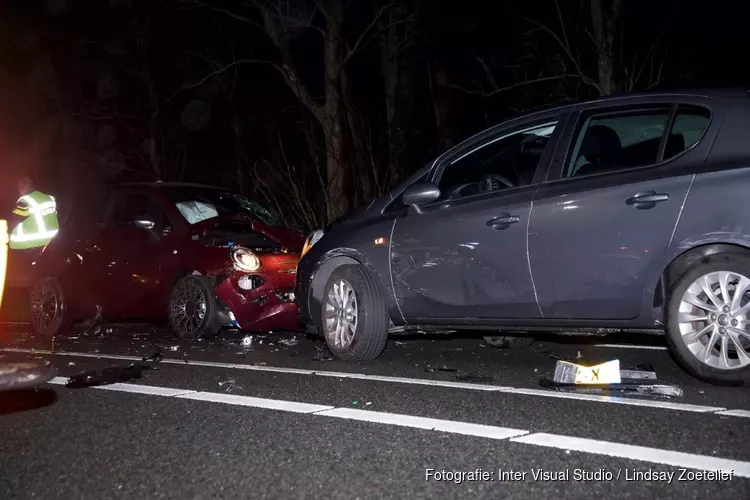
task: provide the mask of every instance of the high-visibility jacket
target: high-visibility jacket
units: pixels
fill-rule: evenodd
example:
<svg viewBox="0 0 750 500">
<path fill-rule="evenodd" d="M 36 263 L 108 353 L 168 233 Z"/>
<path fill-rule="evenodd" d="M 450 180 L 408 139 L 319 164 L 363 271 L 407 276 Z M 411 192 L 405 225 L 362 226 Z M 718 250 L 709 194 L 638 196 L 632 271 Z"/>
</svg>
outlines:
<svg viewBox="0 0 750 500">
<path fill-rule="evenodd" d="M 55 198 L 51 196 L 38 191 L 34 191 L 19 198 L 13 214 L 26 218 L 14 228 L 10 236 L 9 249 L 25 249 L 46 246 L 58 232 L 59 228 Z"/>
</svg>

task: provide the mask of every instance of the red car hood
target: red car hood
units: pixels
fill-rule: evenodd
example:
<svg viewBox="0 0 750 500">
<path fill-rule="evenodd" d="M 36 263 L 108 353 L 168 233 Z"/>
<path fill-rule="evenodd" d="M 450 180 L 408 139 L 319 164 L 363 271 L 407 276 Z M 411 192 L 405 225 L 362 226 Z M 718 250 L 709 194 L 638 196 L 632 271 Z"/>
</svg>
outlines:
<svg viewBox="0 0 750 500">
<path fill-rule="evenodd" d="M 205 233 L 210 230 L 215 226 L 225 221 L 245 219 L 251 223 L 253 230 L 275 241 L 287 249 L 294 252 L 301 252 L 305 239 L 304 234 L 294 229 L 281 226 L 270 226 L 263 223 L 244 214 L 234 214 L 230 215 L 223 215 L 202 221 L 194 225 L 193 228 L 197 233 Z"/>
</svg>

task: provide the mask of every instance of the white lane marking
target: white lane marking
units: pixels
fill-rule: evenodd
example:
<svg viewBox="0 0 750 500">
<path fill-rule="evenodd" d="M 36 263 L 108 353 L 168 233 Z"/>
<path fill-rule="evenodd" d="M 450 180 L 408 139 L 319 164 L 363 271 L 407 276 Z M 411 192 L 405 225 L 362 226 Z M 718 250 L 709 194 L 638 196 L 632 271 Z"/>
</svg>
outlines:
<svg viewBox="0 0 750 500">
<path fill-rule="evenodd" d="M 696 454 L 639 446 L 582 438 L 543 433 L 535 433 L 524 436 L 510 439 L 511 442 L 576 451 L 600 455 L 688 468 L 697 470 L 733 472 L 735 476 L 750 478 L 750 462 L 746 462 Z"/>
<path fill-rule="evenodd" d="M 176 389 L 172 388 L 122 383 L 111 384 L 91 387 L 91 388 L 131 393 L 169 397 L 176 397 L 197 392 L 193 390 Z M 55 377 L 47 382 L 56 385 L 66 385 L 69 379 L 64 377 Z"/>
<path fill-rule="evenodd" d="M 177 399 L 186 399 L 235 405 L 299 413 L 314 413 L 335 408 L 330 406 L 287 401 L 228 394 L 205 392 L 199 391 L 188 394 L 176 396 Z"/>
<path fill-rule="evenodd" d="M 500 392 L 557 398 L 599 402 L 666 409 L 694 412 L 710 413 L 723 411 L 726 408 L 699 405 L 695 405 L 665 401 L 603 396 L 591 394 L 579 394 L 560 392 L 551 392 L 539 389 L 511 388 Z"/>
<path fill-rule="evenodd" d="M 430 386 L 513 394 L 616 404 L 646 407 L 680 411 L 711 413 L 722 412 L 728 409 L 720 407 L 687 404 L 668 401 L 613 397 L 588 394 L 577 394 L 526 388 L 517 388 L 487 384 L 477 384 L 416 378 L 410 378 L 328 371 L 228 363 L 203 361 L 190 361 L 186 364 L 182 359 L 163 359 L 160 363 L 169 364 L 207 367 L 302 375 L 310 375 L 339 378 Z M 56 352 L 15 348 L 0 348 L 0 352 L 10 352 L 45 355 L 51 355 L 136 361 L 142 361 L 142 357 L 132 356 L 68 352 Z"/>
<path fill-rule="evenodd" d="M 746 462 L 661 449 L 621 444 L 604 441 L 543 433 L 528 434 L 530 431 L 456 421 L 435 419 L 401 414 L 385 413 L 296 402 L 227 394 L 197 391 L 173 396 L 174 389 L 155 386 L 137 386 L 142 394 L 250 407 L 307 414 L 311 415 L 429 430 L 501 440 L 507 439 L 516 443 L 576 451 L 627 459 L 709 471 L 732 471 L 735 476 L 750 478 L 750 462 Z M 107 388 L 113 391 L 130 392 L 131 384 L 114 384 L 96 388 Z M 57 377 L 50 382 L 54 384 L 64 383 L 66 378 Z"/>
<path fill-rule="evenodd" d="M 506 439 L 512 437 L 521 436 L 529 433 L 530 431 L 471 423 L 430 418 L 382 412 L 378 412 L 346 408 L 336 408 L 315 414 L 319 415 L 368 422 L 446 432 L 495 439 Z"/>
<path fill-rule="evenodd" d="M 746 410 L 742 410 L 737 409 L 733 410 L 728 410 L 717 412 L 717 415 L 728 416 L 732 416 L 750 418 L 750 411 Z"/>
<path fill-rule="evenodd" d="M 668 350 L 667 347 L 661 346 L 632 345 L 614 344 L 595 344 L 594 347 L 609 348 L 635 349 L 648 350 Z"/>
</svg>

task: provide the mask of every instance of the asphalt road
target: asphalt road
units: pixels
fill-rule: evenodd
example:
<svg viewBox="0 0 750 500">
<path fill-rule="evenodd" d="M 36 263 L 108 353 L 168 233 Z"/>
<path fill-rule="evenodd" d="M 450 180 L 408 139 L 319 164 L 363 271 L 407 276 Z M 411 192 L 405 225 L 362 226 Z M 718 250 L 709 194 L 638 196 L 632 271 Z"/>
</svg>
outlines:
<svg viewBox="0 0 750 500">
<path fill-rule="evenodd" d="M 0 499 L 151 498 L 512 498 L 516 499 L 565 498 L 750 498 L 750 454 L 746 430 L 750 421 L 750 389 L 709 386 L 687 376 L 670 359 L 658 337 L 629 338 L 639 346 L 622 345 L 622 338 L 546 338 L 524 350 L 499 350 L 484 345 L 481 338 L 449 337 L 394 338 L 380 359 L 363 364 L 321 359 L 318 343 L 301 335 L 275 334 L 254 337 L 252 347 L 243 349 L 236 334 L 228 331 L 223 340 L 183 343 L 150 326 L 108 325 L 99 338 L 76 334 L 56 341 L 32 336 L 25 325 L 0 325 L 0 361 L 40 358 L 53 359 L 60 375 L 42 390 L 0 393 Z M 625 366 L 650 362 L 662 383 L 681 387 L 685 397 L 617 397 L 563 394 L 540 388 L 539 379 L 552 374 L 557 358 L 594 362 L 617 359 Z M 147 367 L 139 379 L 95 388 L 65 388 L 66 378 L 90 370 L 128 366 L 133 363 Z M 726 470 L 724 477 L 699 476 L 704 471 Z M 158 352 L 162 361 L 140 361 Z M 450 473 L 458 473 L 462 481 L 452 480 Z"/>
</svg>

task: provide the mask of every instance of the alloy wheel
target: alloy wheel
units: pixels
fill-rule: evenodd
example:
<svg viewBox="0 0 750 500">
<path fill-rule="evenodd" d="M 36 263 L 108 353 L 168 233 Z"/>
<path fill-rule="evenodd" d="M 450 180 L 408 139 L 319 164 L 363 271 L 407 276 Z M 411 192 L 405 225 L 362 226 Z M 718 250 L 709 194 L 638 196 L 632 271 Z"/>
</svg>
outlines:
<svg viewBox="0 0 750 500">
<path fill-rule="evenodd" d="M 197 284 L 187 281 L 178 285 L 173 295 L 170 307 L 170 318 L 174 329 L 188 335 L 193 334 L 202 326 L 205 320 L 207 311 L 207 300 L 203 291 Z"/>
<path fill-rule="evenodd" d="M 354 338 L 357 326 L 358 318 L 358 305 L 356 293 L 350 283 L 342 278 L 333 283 L 329 290 L 326 298 L 325 311 L 325 329 L 327 336 L 331 337 L 335 346 L 344 348 L 350 346 Z"/>
<path fill-rule="evenodd" d="M 713 368 L 724 370 L 733 370 L 750 365 L 750 322 L 748 315 L 750 311 L 750 279 L 741 274 L 727 271 L 719 271 L 706 274 L 694 281 L 684 293 L 679 304 L 678 321 L 681 337 L 686 346 L 699 361 Z"/>
</svg>

